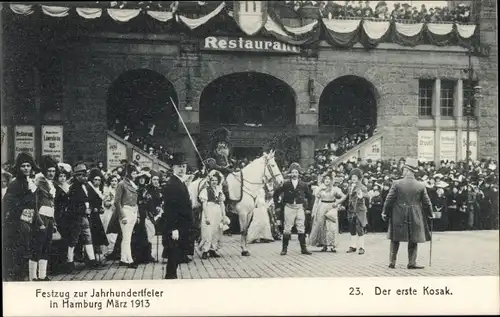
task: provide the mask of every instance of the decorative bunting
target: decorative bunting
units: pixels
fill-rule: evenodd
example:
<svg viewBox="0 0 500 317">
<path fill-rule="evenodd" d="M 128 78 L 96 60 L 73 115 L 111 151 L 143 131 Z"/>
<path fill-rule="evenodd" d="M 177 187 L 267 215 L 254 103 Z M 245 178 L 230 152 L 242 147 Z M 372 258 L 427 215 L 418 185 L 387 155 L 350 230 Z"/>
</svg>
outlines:
<svg viewBox="0 0 500 317">
<path fill-rule="evenodd" d="M 196 19 L 192 19 L 185 16 L 179 15 L 178 17 L 181 22 L 182 22 L 192 30 L 193 30 L 206 23 L 221 12 L 225 6 L 225 2 L 222 2 L 215 10 L 208 14 L 200 18 Z"/>
<path fill-rule="evenodd" d="M 359 42 L 366 48 L 373 48 L 384 42 L 391 42 L 406 46 L 413 46 L 424 43 L 441 46 L 448 45 L 460 45 L 466 47 L 470 46 L 476 39 L 477 25 L 450 23 L 402 23 L 398 20 L 380 20 L 349 18 L 332 19 L 320 18 L 306 18 L 307 24 L 298 26 L 290 24 L 288 19 L 280 17 L 279 13 L 275 7 L 264 2 L 254 1 L 220 1 L 199 3 L 195 1 L 172 2 L 168 8 L 161 5 L 146 7 L 127 5 L 120 5 L 113 8 L 106 8 L 107 13 L 114 21 L 127 22 L 136 17 L 142 12 L 155 20 L 166 23 L 172 21 L 186 25 L 190 30 L 194 30 L 208 23 L 215 17 L 223 14 L 234 19 L 243 32 L 249 35 L 270 36 L 285 43 L 297 45 L 309 45 L 317 42 L 322 39 L 327 41 L 331 46 L 350 47 Z M 103 10 L 106 6 L 102 2 L 93 7 L 91 3 L 71 5 L 64 7 L 59 6 L 54 2 L 42 4 L 30 5 L 11 3 L 10 8 L 15 14 L 28 16 L 34 13 L 36 9 L 51 17 L 68 17 L 73 7 L 80 18 L 95 19 L 102 17 Z M 169 11 L 160 11 L 164 8 Z"/>
<path fill-rule="evenodd" d="M 69 12 L 69 8 L 67 7 L 52 6 L 42 5 L 42 10 L 44 14 L 54 17 L 63 17 L 68 16 Z"/>
<path fill-rule="evenodd" d="M 102 15 L 102 9 L 98 8 L 76 8 L 76 13 L 77 11 L 78 15 L 86 19 L 93 19 L 100 18 Z"/>
<path fill-rule="evenodd" d="M 139 9 L 107 9 L 107 11 L 110 17 L 114 20 L 120 22 L 127 22 L 136 17 L 140 14 L 141 10 Z"/>
</svg>

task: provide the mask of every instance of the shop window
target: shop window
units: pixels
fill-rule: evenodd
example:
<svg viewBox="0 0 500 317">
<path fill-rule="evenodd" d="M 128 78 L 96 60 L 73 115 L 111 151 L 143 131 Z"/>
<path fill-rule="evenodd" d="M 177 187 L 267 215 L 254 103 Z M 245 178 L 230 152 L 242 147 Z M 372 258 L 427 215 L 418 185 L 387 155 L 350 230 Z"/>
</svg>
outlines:
<svg viewBox="0 0 500 317">
<path fill-rule="evenodd" d="M 423 116 L 423 117 L 432 115 L 432 105 L 433 87 L 434 81 L 432 80 L 419 80 L 419 105 L 418 110 L 419 116 Z"/>
<path fill-rule="evenodd" d="M 452 117 L 454 113 L 454 95 L 455 83 L 454 81 L 446 80 L 442 80 L 441 83 L 441 94 L 440 98 L 441 102 L 441 116 L 446 117 Z"/>
<path fill-rule="evenodd" d="M 476 102 L 473 97 L 472 92 L 473 94 L 473 87 L 478 86 L 479 83 L 477 81 L 473 81 L 471 86 L 468 80 L 464 81 L 463 88 L 463 116 L 466 117 L 467 115 L 467 106 L 470 101 L 471 105 L 471 110 L 470 115 L 474 117 L 476 114 Z M 471 98 L 471 100 L 468 99 Z"/>
</svg>

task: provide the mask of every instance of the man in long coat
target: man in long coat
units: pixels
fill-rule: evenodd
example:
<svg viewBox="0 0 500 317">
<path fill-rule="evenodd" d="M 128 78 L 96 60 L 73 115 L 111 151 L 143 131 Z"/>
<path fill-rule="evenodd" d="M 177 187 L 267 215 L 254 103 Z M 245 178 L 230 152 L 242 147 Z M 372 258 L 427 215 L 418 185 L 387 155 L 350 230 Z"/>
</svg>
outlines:
<svg viewBox="0 0 500 317">
<path fill-rule="evenodd" d="M 364 240 L 365 228 L 368 222 L 367 219 L 367 205 L 366 203 L 369 197 L 367 187 L 362 184 L 363 174 L 361 170 L 357 168 L 353 168 L 350 173 L 350 177 L 352 184 L 348 194 L 348 211 L 347 216 L 349 225 L 350 239 L 350 246 L 346 253 L 353 253 L 357 251 L 361 255 L 365 253 L 364 244 Z"/>
<path fill-rule="evenodd" d="M 191 234 L 194 227 L 192 209 L 192 205 L 188 189 L 183 180 L 186 171 L 187 165 L 183 155 L 179 153 L 175 153 L 169 163 L 173 169 L 173 174 L 164 187 L 163 195 L 164 201 L 164 212 L 162 215 L 162 234 L 164 238 L 164 246 L 168 258 L 165 279 L 177 279 L 177 268 L 191 244 Z"/>
<path fill-rule="evenodd" d="M 414 175 L 418 170 L 418 161 L 412 158 L 408 158 L 405 163 L 403 170 L 403 178 L 394 182 L 386 198 L 383 209 L 382 218 L 389 221 L 388 237 L 391 241 L 390 248 L 390 261 L 389 268 L 395 268 L 396 259 L 399 248 L 400 242 L 408 242 L 408 253 L 409 261 L 407 269 L 424 269 L 416 263 L 417 255 L 417 249 L 418 243 L 423 243 L 431 239 L 427 218 L 432 219 L 432 214 L 433 208 L 425 186 L 423 183 L 417 181 Z"/>
</svg>

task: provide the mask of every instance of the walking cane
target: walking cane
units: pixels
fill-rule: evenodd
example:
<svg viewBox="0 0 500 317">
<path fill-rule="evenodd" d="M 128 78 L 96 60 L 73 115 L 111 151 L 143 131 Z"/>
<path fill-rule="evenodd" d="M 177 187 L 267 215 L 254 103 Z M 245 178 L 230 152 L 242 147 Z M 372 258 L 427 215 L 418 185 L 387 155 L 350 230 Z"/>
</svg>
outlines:
<svg viewBox="0 0 500 317">
<path fill-rule="evenodd" d="M 429 267 L 431 267 L 432 259 L 432 242 L 433 238 L 432 240 L 433 223 L 433 218 L 431 218 L 430 221 L 430 248 L 429 263 Z"/>
</svg>

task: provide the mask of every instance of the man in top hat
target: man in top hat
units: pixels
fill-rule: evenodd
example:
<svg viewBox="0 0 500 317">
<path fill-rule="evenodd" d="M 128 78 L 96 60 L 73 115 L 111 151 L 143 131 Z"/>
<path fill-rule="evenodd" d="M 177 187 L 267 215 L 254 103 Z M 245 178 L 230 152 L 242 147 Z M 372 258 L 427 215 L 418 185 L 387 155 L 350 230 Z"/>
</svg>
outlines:
<svg viewBox="0 0 500 317">
<path fill-rule="evenodd" d="M 191 243 L 191 235 L 194 225 L 190 195 L 187 187 L 183 180 L 187 169 L 187 162 L 182 153 L 174 153 L 169 162 L 173 170 L 173 174 L 166 183 L 163 190 L 164 206 L 164 211 L 161 218 L 162 222 L 162 231 L 164 246 L 168 258 L 165 279 L 177 279 L 177 269 Z"/>
<path fill-rule="evenodd" d="M 418 243 L 422 243 L 431 240 L 427 219 L 433 217 L 433 208 L 431 202 L 424 184 L 417 181 L 414 175 L 418 169 L 418 161 L 413 158 L 408 158 L 405 163 L 403 170 L 403 178 L 394 182 L 386 198 L 383 209 L 382 218 L 389 221 L 388 237 L 391 241 L 390 248 L 390 261 L 389 268 L 395 268 L 397 253 L 399 249 L 400 242 L 408 242 L 408 250 L 409 262 L 407 266 L 408 269 L 423 269 L 416 263 L 417 255 L 417 249 Z"/>
<path fill-rule="evenodd" d="M 299 179 L 301 168 L 298 163 L 292 163 L 289 168 L 289 171 L 291 179 L 287 181 L 279 188 L 275 192 L 273 196 L 276 205 L 278 205 L 279 198 L 283 193 L 282 203 L 284 206 L 284 220 L 282 246 L 281 255 L 286 255 L 289 241 L 291 236 L 291 232 L 294 225 L 296 227 L 301 248 L 301 253 L 307 255 L 311 254 L 307 249 L 306 244 L 305 229 L 306 214 L 305 210 L 310 210 L 308 204 L 312 199 L 312 194 L 308 185 L 303 181 Z"/>
</svg>

